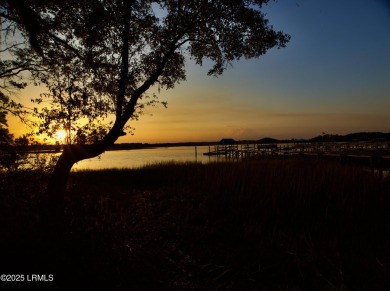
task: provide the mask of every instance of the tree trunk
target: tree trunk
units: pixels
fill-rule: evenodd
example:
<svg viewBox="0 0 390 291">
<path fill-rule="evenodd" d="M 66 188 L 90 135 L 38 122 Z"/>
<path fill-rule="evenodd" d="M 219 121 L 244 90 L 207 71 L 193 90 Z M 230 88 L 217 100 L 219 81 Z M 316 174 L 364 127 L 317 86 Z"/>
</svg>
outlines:
<svg viewBox="0 0 390 291">
<path fill-rule="evenodd" d="M 69 145 L 65 146 L 52 174 L 49 181 L 45 197 L 43 222 L 47 231 L 57 233 L 62 231 L 64 210 L 64 196 L 66 189 L 68 178 L 71 170 L 74 164 L 79 161 L 95 157 L 103 153 L 112 146 L 119 136 L 124 135 L 123 130 L 113 129 L 103 139 L 95 144 L 87 145 Z"/>
</svg>

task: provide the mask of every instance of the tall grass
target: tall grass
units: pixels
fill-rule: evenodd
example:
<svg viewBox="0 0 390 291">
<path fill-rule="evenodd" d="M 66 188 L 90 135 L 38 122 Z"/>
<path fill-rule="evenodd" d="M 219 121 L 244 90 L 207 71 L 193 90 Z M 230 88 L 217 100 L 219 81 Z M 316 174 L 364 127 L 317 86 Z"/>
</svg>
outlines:
<svg viewBox="0 0 390 291">
<path fill-rule="evenodd" d="M 64 242 L 64 254 L 59 272 L 74 274 L 73 283 L 86 279 L 97 286 L 125 290 L 335 290 L 357 289 L 384 290 L 390 287 L 389 258 L 390 216 L 390 180 L 367 170 L 322 160 L 270 159 L 205 164 L 159 164 L 133 170 L 112 170 L 72 172 L 66 199 L 67 238 Z"/>
</svg>

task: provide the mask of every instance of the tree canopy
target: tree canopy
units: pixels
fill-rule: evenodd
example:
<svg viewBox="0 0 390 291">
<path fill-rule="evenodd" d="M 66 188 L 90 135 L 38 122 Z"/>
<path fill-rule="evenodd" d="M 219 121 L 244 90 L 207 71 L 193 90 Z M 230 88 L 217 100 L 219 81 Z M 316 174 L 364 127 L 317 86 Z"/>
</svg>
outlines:
<svg viewBox="0 0 390 291">
<path fill-rule="evenodd" d="M 31 64 L 31 55 L 38 56 L 44 69 L 32 71 L 34 77 L 49 88 L 49 92 L 42 97 L 50 99 L 52 105 L 39 115 L 42 119 L 41 132 L 47 131 L 52 133 L 60 127 L 77 133 L 74 141 L 79 143 L 97 141 L 88 139 L 83 130 L 88 132 L 93 121 L 100 120 L 110 114 L 114 114 L 119 127 L 123 128 L 128 120 L 137 116 L 137 111 L 143 108 L 142 100 L 146 91 L 154 84 L 159 88 L 173 88 L 176 83 L 185 80 L 185 60 L 190 57 L 198 64 L 202 64 L 205 59 L 211 60 L 213 64 L 209 71 L 210 75 L 221 75 L 230 63 L 243 57 L 250 58 L 259 57 L 272 47 L 284 47 L 290 37 L 280 32 L 275 32 L 259 9 L 269 1 L 100 1 L 96 0 L 76 1 L 37 1 L 18 0 L 14 1 L 1 1 L 1 16 L 11 22 L 15 23 L 34 50 L 27 48 L 14 50 L 20 64 Z M 76 122 L 83 119 L 89 120 L 83 127 Z M 150 104 L 155 101 L 148 100 L 145 104 Z M 100 131 L 104 134 L 103 126 Z M 97 134 L 96 127 L 93 134 Z"/>
<path fill-rule="evenodd" d="M 50 105 L 42 111 L 35 111 L 42 121 L 40 131 L 53 132 L 60 127 L 76 134 L 72 142 L 86 145 L 76 155 L 74 146 L 70 164 L 99 154 L 113 144 L 117 138 L 123 134 L 128 121 L 138 117 L 144 106 L 153 104 L 158 101 L 152 96 L 147 95 L 148 89 L 153 86 L 159 89 L 172 89 L 178 82 L 186 80 L 185 63 L 189 57 L 201 66 L 206 59 L 213 64 L 207 74 L 216 76 L 222 74 L 229 64 L 242 58 L 257 58 L 273 47 L 281 48 L 285 46 L 290 37 L 282 32 L 274 30 L 261 9 L 269 0 L 203 0 L 197 1 L 175 0 L 155 1 L 141 0 L 86 0 L 82 1 L 72 0 L 0 0 L 0 17 L 15 25 L 23 37 L 28 40 L 28 45 L 14 50 L 13 54 L 19 64 L 35 62 L 41 69 L 30 71 L 36 81 L 47 86 L 49 92 L 34 101 L 39 103 L 46 98 Z M 103 122 L 108 116 L 114 116 L 107 125 Z"/>
</svg>

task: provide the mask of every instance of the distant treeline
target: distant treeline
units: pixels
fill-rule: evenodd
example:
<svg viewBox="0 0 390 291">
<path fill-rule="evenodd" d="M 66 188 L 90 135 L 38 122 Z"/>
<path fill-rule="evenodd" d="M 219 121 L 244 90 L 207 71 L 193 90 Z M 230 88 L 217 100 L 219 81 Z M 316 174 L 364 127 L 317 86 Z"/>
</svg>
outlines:
<svg viewBox="0 0 390 291">
<path fill-rule="evenodd" d="M 186 146 L 204 146 L 217 144 L 217 142 L 181 142 L 179 143 L 150 143 L 152 144 L 146 143 L 125 143 L 115 144 L 108 150 L 122 150 L 141 149 L 150 148 L 165 147 Z"/>
<path fill-rule="evenodd" d="M 319 136 L 310 139 L 311 142 L 346 142 L 367 141 L 390 141 L 390 133 L 374 132 L 358 132 L 360 133 L 355 133 L 344 135 L 326 134 Z"/>
<path fill-rule="evenodd" d="M 308 139 L 302 139 L 280 140 L 268 137 L 267 138 L 263 138 L 257 141 L 257 143 L 279 143 L 302 142 L 358 142 L 363 141 L 361 142 L 368 141 L 390 141 L 390 133 L 374 132 L 360 132 L 356 133 L 353 133 L 345 135 L 329 134 L 324 134 Z"/>
<path fill-rule="evenodd" d="M 115 144 L 109 149 L 110 151 L 117 150 L 129 150 L 144 149 L 162 147 L 190 146 L 203 146 L 214 145 L 219 142 L 181 142 L 179 143 L 123 143 Z M 24 148 L 22 151 L 35 152 L 42 153 L 53 152 L 57 152 L 61 151 L 64 146 L 58 144 L 54 145 L 46 144 L 33 144 L 35 145 L 30 145 Z"/>
<path fill-rule="evenodd" d="M 353 133 L 345 135 L 329 134 L 325 134 L 309 139 L 302 139 L 280 140 L 268 137 L 257 140 L 242 140 L 236 142 L 243 144 L 264 143 L 280 143 L 303 142 L 347 142 L 370 141 L 390 141 L 390 133 L 374 132 L 360 132 L 358 133 Z M 218 144 L 218 140 L 214 142 L 190 142 L 168 143 L 123 143 L 115 144 L 108 150 L 123 150 L 142 149 L 162 147 L 191 146 L 209 146 Z M 27 147 L 25 150 L 31 152 L 57 152 L 62 151 L 63 145 L 51 145 L 35 144 Z"/>
</svg>

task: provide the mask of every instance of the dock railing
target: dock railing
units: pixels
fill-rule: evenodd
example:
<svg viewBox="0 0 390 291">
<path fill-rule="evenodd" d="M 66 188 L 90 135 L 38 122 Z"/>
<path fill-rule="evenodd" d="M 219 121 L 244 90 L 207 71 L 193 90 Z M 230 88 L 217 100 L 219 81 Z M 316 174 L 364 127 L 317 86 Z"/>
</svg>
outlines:
<svg viewBox="0 0 390 291">
<path fill-rule="evenodd" d="M 369 155 L 381 152 L 388 152 L 390 156 L 390 142 L 384 141 L 375 141 L 373 142 L 312 142 L 314 143 L 306 142 L 274 143 L 270 144 L 254 143 L 219 144 L 209 148 L 209 152 L 203 153 L 206 155 L 210 155 L 231 156 L 236 157 L 252 155 L 283 155 L 306 154 L 340 154 L 353 152 L 358 153 L 361 155 L 365 154 Z"/>
</svg>

